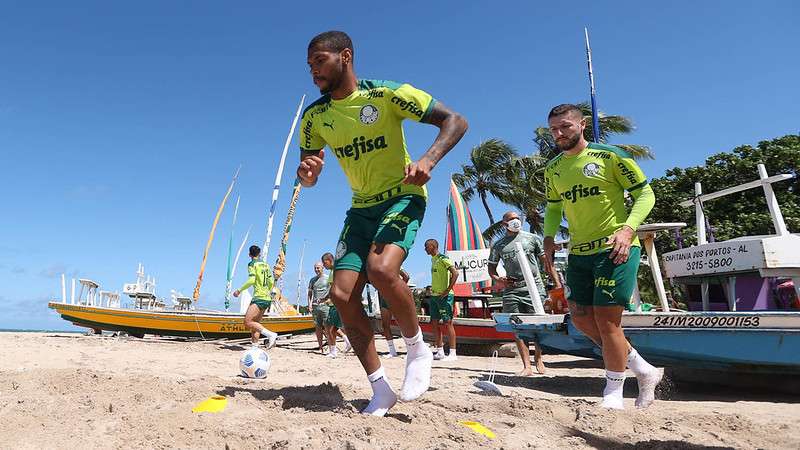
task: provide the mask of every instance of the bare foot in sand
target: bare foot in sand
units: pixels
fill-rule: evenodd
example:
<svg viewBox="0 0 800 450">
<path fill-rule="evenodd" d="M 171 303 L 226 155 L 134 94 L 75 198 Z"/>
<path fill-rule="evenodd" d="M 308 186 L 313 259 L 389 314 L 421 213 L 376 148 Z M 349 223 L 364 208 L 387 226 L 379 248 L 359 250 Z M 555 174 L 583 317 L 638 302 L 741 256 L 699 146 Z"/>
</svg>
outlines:
<svg viewBox="0 0 800 450">
<path fill-rule="evenodd" d="M 516 373 L 517 376 L 521 376 L 526 377 L 535 375 L 531 368 L 526 368 L 521 371 Z"/>
<path fill-rule="evenodd" d="M 546 369 L 545 368 L 544 364 L 541 358 L 540 358 L 536 360 L 536 368 L 538 373 L 541 374 L 545 374 Z"/>
</svg>

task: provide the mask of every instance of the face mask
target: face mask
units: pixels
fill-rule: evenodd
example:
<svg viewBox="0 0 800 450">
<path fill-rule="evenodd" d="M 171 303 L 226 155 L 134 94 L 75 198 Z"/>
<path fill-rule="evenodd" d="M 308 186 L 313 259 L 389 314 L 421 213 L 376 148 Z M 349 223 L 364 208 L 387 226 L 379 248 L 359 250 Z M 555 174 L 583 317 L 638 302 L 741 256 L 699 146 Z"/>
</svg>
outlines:
<svg viewBox="0 0 800 450">
<path fill-rule="evenodd" d="M 522 223 L 520 219 L 516 218 L 510 220 L 506 223 L 506 227 L 509 231 L 513 232 L 517 232 L 521 231 L 522 227 Z"/>
</svg>

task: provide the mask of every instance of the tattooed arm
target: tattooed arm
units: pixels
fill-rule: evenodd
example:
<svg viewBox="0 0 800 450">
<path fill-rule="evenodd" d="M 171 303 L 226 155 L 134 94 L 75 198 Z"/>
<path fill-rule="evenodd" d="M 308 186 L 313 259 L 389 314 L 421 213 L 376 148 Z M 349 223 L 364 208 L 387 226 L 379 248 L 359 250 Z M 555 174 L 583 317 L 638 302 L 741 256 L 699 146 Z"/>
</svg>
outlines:
<svg viewBox="0 0 800 450">
<path fill-rule="evenodd" d="M 448 108 L 438 101 L 422 122 L 437 126 L 440 130 L 434 142 L 419 160 L 406 166 L 404 184 L 423 185 L 430 180 L 432 168 L 458 143 L 465 133 L 468 127 L 468 123 L 464 117 Z"/>
</svg>

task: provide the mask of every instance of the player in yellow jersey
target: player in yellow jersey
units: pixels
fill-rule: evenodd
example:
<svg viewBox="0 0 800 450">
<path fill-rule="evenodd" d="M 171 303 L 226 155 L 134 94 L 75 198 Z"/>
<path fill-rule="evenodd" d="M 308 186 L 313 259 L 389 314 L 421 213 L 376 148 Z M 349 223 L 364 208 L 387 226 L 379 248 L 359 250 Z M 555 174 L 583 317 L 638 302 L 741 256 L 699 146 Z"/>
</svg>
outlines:
<svg viewBox="0 0 800 450">
<path fill-rule="evenodd" d="M 544 221 L 544 249 L 546 266 L 551 268 L 555 237 L 562 219 L 562 210 L 567 219 L 570 235 L 570 251 L 566 275 L 570 316 L 574 325 L 601 347 L 606 371 L 606 385 L 601 406 L 613 409 L 623 409 L 623 388 L 626 366 L 636 375 L 639 386 L 639 395 L 635 406 L 645 408 L 653 402 L 655 388 L 661 378 L 661 373 L 641 357 L 625 338 L 621 325 L 622 313 L 635 289 L 641 249 L 635 230 L 644 220 L 654 205 L 655 196 L 644 174 L 629 154 L 618 147 L 587 142 L 583 134 L 587 120 L 576 105 L 564 104 L 551 109 L 548 118 L 551 133 L 561 153 L 550 161 L 545 168 L 545 177 L 547 204 Z M 626 190 L 634 200 L 629 212 L 624 202 Z"/>
<path fill-rule="evenodd" d="M 347 34 L 339 31 L 329 31 L 314 37 L 308 45 L 307 60 L 314 83 L 319 87 L 322 97 L 310 105 L 303 114 L 300 131 L 301 162 L 296 173 L 304 187 L 316 184 L 326 158 L 336 158 L 345 173 L 353 193 L 352 200 L 336 250 L 335 276 L 330 295 L 340 314 L 348 335 L 372 386 L 373 396 L 363 413 L 382 416 L 396 403 L 397 396 L 388 383 L 374 344 L 373 330 L 361 304 L 361 294 L 368 279 L 386 299 L 398 323 L 407 347 L 405 376 L 399 397 L 405 401 L 415 400 L 427 390 L 430 384 L 432 353 L 424 343 L 410 289 L 399 277 L 400 266 L 408 254 L 424 215 L 427 194 L 424 187 L 439 160 L 455 146 L 467 129 L 467 121 L 424 92 L 408 84 L 358 79 L 355 74 L 353 45 Z M 412 160 L 406 149 L 402 126 L 403 119 L 432 124 L 440 129 L 438 135 L 428 150 L 416 162 Z"/>
</svg>

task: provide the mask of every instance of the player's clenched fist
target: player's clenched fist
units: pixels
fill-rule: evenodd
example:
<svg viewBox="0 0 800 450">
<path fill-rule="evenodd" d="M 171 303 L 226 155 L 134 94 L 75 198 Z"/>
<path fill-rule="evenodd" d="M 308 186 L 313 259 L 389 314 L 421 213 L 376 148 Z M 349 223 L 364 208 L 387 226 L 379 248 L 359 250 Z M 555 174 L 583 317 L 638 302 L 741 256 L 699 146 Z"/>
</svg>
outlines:
<svg viewBox="0 0 800 450">
<path fill-rule="evenodd" d="M 302 159 L 297 170 L 297 176 L 300 180 L 302 186 L 307 187 L 315 185 L 324 165 L 324 150 L 321 150 L 315 154 L 311 153 L 306 154 Z"/>
</svg>

